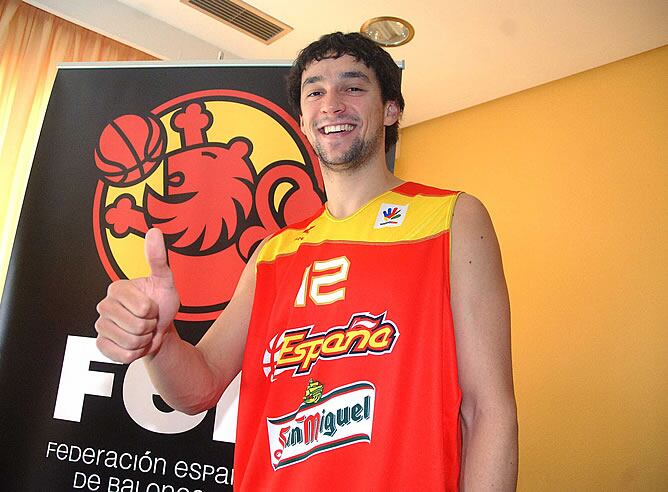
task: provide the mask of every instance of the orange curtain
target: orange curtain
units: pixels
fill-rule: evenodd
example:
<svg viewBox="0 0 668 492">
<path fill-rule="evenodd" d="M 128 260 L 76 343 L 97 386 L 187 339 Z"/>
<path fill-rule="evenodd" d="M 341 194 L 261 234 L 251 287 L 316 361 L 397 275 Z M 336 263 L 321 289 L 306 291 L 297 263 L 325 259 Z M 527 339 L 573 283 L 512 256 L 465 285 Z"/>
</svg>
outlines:
<svg viewBox="0 0 668 492">
<path fill-rule="evenodd" d="M 0 0 L 0 296 L 2 295 L 9 258 L 34 152 L 58 62 L 89 61 L 117 61 L 150 60 L 154 58 L 146 54 L 17 0 Z"/>
</svg>

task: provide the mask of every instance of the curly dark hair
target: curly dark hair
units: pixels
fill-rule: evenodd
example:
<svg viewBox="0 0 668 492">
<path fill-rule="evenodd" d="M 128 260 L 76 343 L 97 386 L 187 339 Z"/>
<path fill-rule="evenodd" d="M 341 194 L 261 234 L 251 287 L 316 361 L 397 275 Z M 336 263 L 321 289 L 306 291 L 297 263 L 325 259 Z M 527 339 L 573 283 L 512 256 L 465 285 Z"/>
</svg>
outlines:
<svg viewBox="0 0 668 492">
<path fill-rule="evenodd" d="M 293 64 L 287 77 L 288 95 L 289 101 L 294 111 L 302 115 L 300 103 L 302 73 L 311 62 L 329 58 L 337 58 L 344 55 L 349 55 L 362 62 L 374 71 L 380 84 L 383 103 L 394 100 L 398 105 L 401 113 L 404 108 L 404 100 L 401 90 L 401 70 L 386 51 L 370 39 L 359 33 L 346 33 L 337 32 L 325 35 L 302 50 Z M 385 129 L 385 152 L 398 140 L 398 121 Z"/>
</svg>

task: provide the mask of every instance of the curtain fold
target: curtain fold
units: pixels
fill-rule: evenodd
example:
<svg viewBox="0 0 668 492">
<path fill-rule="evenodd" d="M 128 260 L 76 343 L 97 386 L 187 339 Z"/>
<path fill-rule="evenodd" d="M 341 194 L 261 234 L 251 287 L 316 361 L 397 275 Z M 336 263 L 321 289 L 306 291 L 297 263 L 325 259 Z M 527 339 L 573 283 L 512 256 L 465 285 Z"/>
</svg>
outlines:
<svg viewBox="0 0 668 492">
<path fill-rule="evenodd" d="M 9 259 L 32 161 L 44 114 L 56 72 L 56 65 L 61 62 L 90 61 L 120 61 L 153 60 L 154 57 L 31 6 L 19 0 L 0 0 L 0 299 L 3 291 Z"/>
</svg>

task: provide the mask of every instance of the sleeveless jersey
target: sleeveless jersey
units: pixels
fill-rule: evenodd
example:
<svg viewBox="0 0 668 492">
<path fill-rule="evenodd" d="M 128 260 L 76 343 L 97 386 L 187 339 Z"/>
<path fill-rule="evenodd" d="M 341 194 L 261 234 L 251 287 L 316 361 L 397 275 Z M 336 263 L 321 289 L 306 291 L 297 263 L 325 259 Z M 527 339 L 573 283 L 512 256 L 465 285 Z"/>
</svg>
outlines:
<svg viewBox="0 0 668 492">
<path fill-rule="evenodd" d="M 324 208 L 313 218 L 278 232 L 263 245 L 256 262 L 256 291 L 243 362 L 235 457 L 235 489 L 240 490 L 457 490 L 460 464 L 460 437 L 459 416 L 461 393 L 458 381 L 449 284 L 450 226 L 457 193 L 405 182 L 366 204 L 349 218 L 336 219 Z"/>
</svg>

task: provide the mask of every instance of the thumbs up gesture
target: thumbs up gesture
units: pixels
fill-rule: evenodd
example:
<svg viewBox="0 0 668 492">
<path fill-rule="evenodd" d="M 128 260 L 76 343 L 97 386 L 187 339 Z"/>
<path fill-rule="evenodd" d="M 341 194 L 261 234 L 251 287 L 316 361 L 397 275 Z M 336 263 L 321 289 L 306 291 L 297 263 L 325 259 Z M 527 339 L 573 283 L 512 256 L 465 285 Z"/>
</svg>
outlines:
<svg viewBox="0 0 668 492">
<path fill-rule="evenodd" d="M 172 273 L 167 263 L 167 257 L 162 232 L 154 228 L 147 232 L 145 238 L 145 255 L 150 268 L 150 276 L 142 278 L 116 281 L 109 286 L 107 295 L 97 306 L 99 317 L 95 324 L 95 328 L 98 333 L 97 344 L 102 353 L 113 360 L 124 363 L 129 363 L 144 356 L 157 353 L 160 349 L 163 338 L 170 326 L 179 308 L 179 296 L 174 284 Z"/>
</svg>

